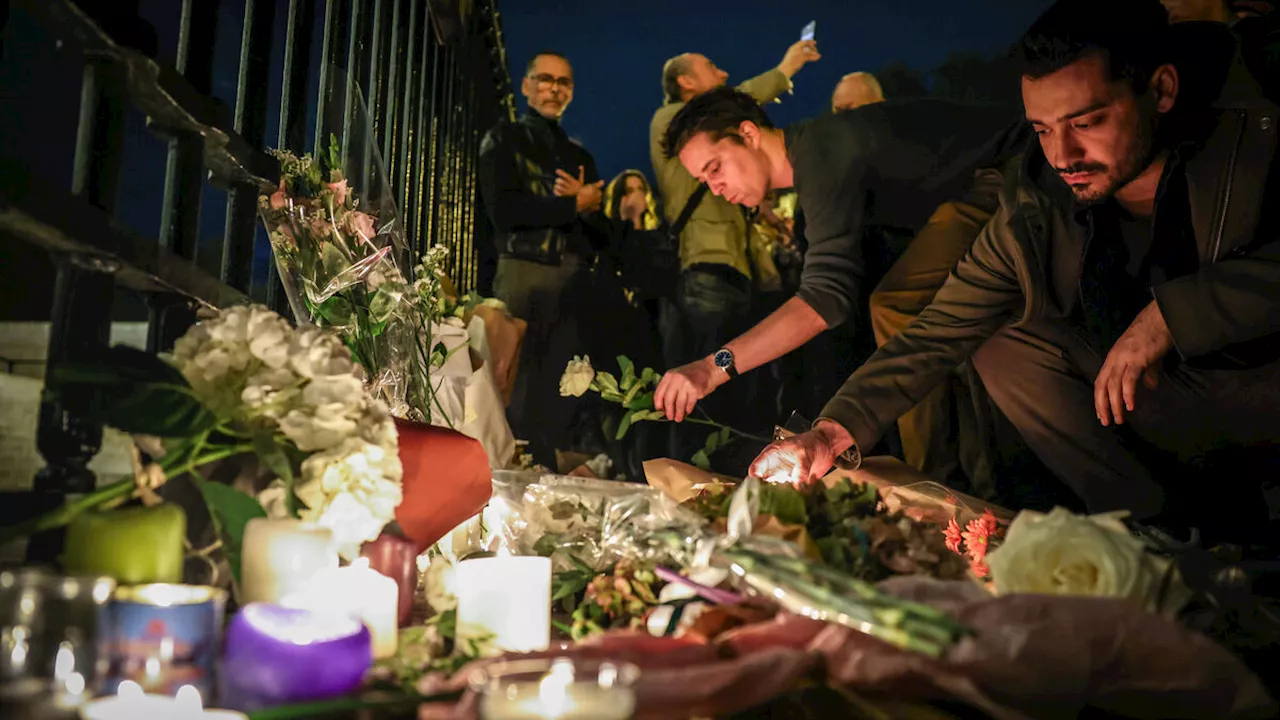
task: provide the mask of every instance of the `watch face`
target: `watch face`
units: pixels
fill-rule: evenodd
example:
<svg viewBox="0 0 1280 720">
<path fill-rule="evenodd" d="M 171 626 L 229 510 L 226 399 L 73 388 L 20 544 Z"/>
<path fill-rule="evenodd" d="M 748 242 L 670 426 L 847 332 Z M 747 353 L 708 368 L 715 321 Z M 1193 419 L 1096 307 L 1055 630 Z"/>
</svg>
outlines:
<svg viewBox="0 0 1280 720">
<path fill-rule="evenodd" d="M 727 349 L 721 349 L 716 352 L 714 356 L 714 361 L 717 367 L 726 370 L 732 367 L 734 358 L 733 353 Z"/>
</svg>

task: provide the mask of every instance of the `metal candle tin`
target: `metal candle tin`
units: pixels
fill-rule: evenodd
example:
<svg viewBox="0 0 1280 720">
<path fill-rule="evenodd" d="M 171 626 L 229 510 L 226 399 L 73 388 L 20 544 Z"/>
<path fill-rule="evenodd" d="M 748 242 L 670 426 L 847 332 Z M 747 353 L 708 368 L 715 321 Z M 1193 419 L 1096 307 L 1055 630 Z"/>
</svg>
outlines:
<svg viewBox="0 0 1280 720">
<path fill-rule="evenodd" d="M 170 584 L 149 584 L 118 588 L 108 610 L 110 620 L 106 645 L 109 664 L 104 691 L 114 694 L 122 681 L 133 680 L 149 693 L 173 695 L 184 685 L 194 686 L 206 703 L 215 698 L 217 661 L 227 593 L 214 587 Z"/>
</svg>

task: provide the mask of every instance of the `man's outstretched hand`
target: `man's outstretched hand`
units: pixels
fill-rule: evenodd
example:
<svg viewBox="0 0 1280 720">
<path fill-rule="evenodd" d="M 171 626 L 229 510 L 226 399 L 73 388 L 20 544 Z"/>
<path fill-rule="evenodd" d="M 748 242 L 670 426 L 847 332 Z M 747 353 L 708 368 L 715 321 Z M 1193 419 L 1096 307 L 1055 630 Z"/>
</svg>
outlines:
<svg viewBox="0 0 1280 720">
<path fill-rule="evenodd" d="M 664 412 L 668 420 L 679 422 L 691 414 L 696 403 L 728 380 L 727 374 L 715 366 L 713 358 L 709 357 L 666 371 L 654 392 L 654 409 Z"/>
<path fill-rule="evenodd" d="M 1124 424 L 1125 412 L 1132 412 L 1135 408 L 1138 379 L 1150 389 L 1155 389 L 1159 380 L 1160 362 L 1173 346 L 1172 336 L 1157 304 L 1153 301 L 1143 309 L 1110 350 L 1095 381 L 1095 405 L 1097 416 L 1103 426 L 1109 425 L 1114 417 L 1115 424 Z"/>
<path fill-rule="evenodd" d="M 751 465 L 749 474 L 769 482 L 788 482 L 800 486 L 819 480 L 831 470 L 837 457 L 854 445 L 853 437 L 842 425 L 830 420 L 820 420 L 813 429 L 767 446 Z"/>
<path fill-rule="evenodd" d="M 789 47 L 778 67 L 788 78 L 792 77 L 807 63 L 819 60 L 821 56 L 817 49 L 816 40 L 802 40 Z"/>
</svg>

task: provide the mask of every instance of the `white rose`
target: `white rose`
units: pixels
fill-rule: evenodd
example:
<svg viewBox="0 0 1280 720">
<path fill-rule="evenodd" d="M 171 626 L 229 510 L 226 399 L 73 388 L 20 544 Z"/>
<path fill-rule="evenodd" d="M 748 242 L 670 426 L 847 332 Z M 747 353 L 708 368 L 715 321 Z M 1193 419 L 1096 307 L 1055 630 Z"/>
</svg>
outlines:
<svg viewBox="0 0 1280 720">
<path fill-rule="evenodd" d="M 1125 513 L 1088 516 L 1079 516 L 1059 507 L 1046 514 L 1029 511 L 1021 511 L 1011 525 L 1003 543 L 986 557 L 997 592 L 1002 594 L 1029 593 L 1127 598 L 1136 601 L 1152 612 L 1175 613 L 1188 597 L 1183 591 L 1161 592 L 1171 561 L 1148 553 L 1142 541 L 1132 535 L 1121 521 Z M 1179 588 L 1181 582 L 1171 582 L 1170 587 Z"/>
<path fill-rule="evenodd" d="M 423 579 L 426 600 L 435 612 L 439 613 L 457 608 L 456 585 L 456 573 L 454 565 L 442 555 L 436 555 L 432 560 L 425 573 Z"/>
<path fill-rule="evenodd" d="M 580 397 L 588 391 L 595 377 L 595 372 L 590 362 L 589 356 L 575 356 L 567 365 L 560 381 L 559 392 L 562 397 Z"/>
</svg>

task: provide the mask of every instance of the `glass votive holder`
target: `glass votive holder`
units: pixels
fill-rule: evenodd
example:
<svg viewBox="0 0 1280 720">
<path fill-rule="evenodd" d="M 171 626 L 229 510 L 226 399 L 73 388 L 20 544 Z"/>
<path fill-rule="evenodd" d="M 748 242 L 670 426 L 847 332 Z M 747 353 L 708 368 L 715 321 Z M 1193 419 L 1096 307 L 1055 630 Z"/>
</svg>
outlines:
<svg viewBox="0 0 1280 720">
<path fill-rule="evenodd" d="M 479 715 L 482 720 L 631 720 L 637 707 L 635 687 L 640 675 L 640 669 L 631 663 L 559 657 L 551 658 L 501 661 L 478 670 L 469 678 L 469 684 L 479 697 Z"/>
<path fill-rule="evenodd" d="M 100 687 L 105 663 L 101 642 L 107 620 L 105 609 L 115 589 L 115 581 L 106 577 L 62 576 L 39 568 L 0 569 L 0 706 L 23 706 L 28 713 L 35 713 L 38 706 L 60 711 L 74 709 L 94 694 Z"/>
</svg>

